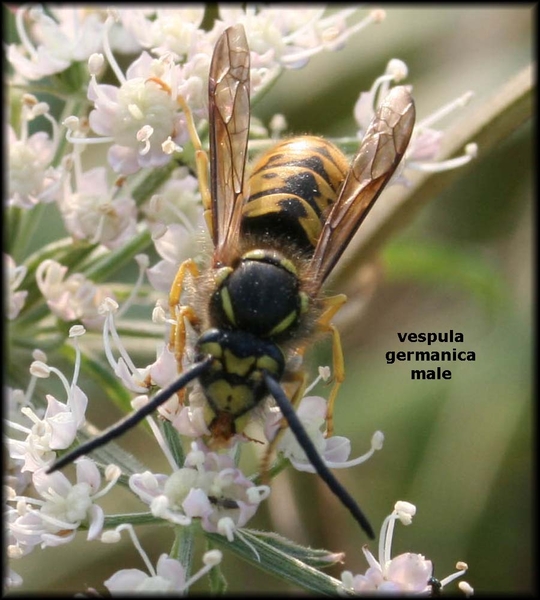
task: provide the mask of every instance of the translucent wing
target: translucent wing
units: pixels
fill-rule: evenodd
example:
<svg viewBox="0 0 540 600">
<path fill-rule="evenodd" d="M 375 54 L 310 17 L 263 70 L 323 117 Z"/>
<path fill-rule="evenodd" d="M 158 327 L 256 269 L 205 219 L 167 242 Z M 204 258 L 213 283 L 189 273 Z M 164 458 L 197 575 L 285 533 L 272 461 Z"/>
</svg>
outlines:
<svg viewBox="0 0 540 600">
<path fill-rule="evenodd" d="M 250 61 L 249 49 L 243 26 L 237 25 L 227 29 L 220 37 L 214 50 L 209 73 L 210 169 L 210 189 L 212 201 L 212 232 L 215 249 L 215 263 L 227 263 L 232 250 L 237 247 L 242 203 L 241 196 L 246 158 L 250 113 L 249 95 Z"/>
<path fill-rule="evenodd" d="M 353 161 L 340 193 L 324 225 L 308 269 L 314 292 L 318 290 L 328 276 L 383 189 L 395 171 L 407 148 L 414 127 L 415 113 L 414 103 L 408 89 L 400 86 L 392 89 L 376 113 L 366 133 L 359 150 Z"/>
</svg>

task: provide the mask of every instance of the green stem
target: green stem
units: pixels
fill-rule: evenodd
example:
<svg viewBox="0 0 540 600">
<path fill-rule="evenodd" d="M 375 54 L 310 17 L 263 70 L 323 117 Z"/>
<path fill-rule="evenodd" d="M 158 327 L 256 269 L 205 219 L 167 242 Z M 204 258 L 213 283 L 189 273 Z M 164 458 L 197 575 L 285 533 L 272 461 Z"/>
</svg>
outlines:
<svg viewBox="0 0 540 600">
<path fill-rule="evenodd" d="M 270 480 L 276 476 L 282 471 L 290 465 L 290 461 L 284 457 L 280 457 L 273 463 L 271 467 L 266 474 Z M 258 474 L 251 477 L 251 479 L 255 485 L 260 485 L 264 482 L 261 474 Z"/>
<path fill-rule="evenodd" d="M 104 529 L 112 529 L 124 523 L 129 523 L 133 525 L 145 525 L 149 524 L 158 525 L 165 525 L 166 523 L 163 519 L 156 517 L 150 512 L 146 512 L 144 513 L 128 513 L 105 516 L 104 525 Z"/>
<path fill-rule="evenodd" d="M 195 525 L 189 526 L 175 526 L 175 539 L 172 547 L 170 553 L 171 558 L 174 558 L 181 563 L 185 570 L 185 575 L 186 581 L 191 576 L 194 548 L 194 533 Z"/>
<path fill-rule="evenodd" d="M 99 257 L 90 263 L 84 271 L 85 276 L 97 283 L 104 281 L 110 276 L 126 264 L 130 262 L 137 254 L 145 251 L 151 244 L 151 236 L 149 231 L 145 229 L 136 235 L 123 246 L 105 255 Z"/>
</svg>

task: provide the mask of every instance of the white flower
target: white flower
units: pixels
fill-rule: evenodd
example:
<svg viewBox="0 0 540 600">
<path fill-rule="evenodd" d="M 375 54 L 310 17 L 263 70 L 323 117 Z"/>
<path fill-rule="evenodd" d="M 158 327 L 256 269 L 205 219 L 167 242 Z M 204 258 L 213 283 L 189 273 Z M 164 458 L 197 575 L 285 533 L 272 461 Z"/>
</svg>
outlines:
<svg viewBox="0 0 540 600">
<path fill-rule="evenodd" d="M 15 389 L 9 397 L 11 413 L 15 412 L 15 407 L 19 405 L 20 413 L 15 416 L 11 415 L 7 423 L 11 429 L 27 434 L 24 440 L 8 438 L 9 456 L 20 465 L 21 471 L 33 472 L 50 466 L 55 458 L 56 451 L 67 448 L 74 442 L 77 431 L 84 423 L 88 398 L 77 384 L 78 375 L 80 370 L 81 356 L 78 339 L 86 331 L 80 326 L 75 326 L 70 329 L 69 337 L 73 339 L 75 350 L 75 360 L 73 376 L 71 383 L 60 370 L 45 363 L 46 357 L 43 352 L 36 350 L 33 354 L 35 359 L 30 368 L 31 378 L 25 393 Z M 53 395 L 46 395 L 48 407 L 44 412 L 32 408 L 30 401 L 38 378 L 47 378 L 52 374 L 56 375 L 64 388 L 67 399 L 66 403 L 59 402 Z M 27 419 L 32 422 L 32 426 L 28 428 Z"/>
<path fill-rule="evenodd" d="M 440 172 L 457 168 L 466 164 L 476 157 L 478 149 L 475 143 L 466 144 L 464 154 L 444 161 L 437 161 L 444 133 L 431 127 L 433 125 L 457 109 L 466 106 L 473 96 L 473 92 L 468 91 L 459 97 L 449 102 L 430 115 L 418 122 L 415 127 L 407 153 L 407 168 L 425 172 Z"/>
<path fill-rule="evenodd" d="M 23 461 L 22 471 L 34 471 L 51 466 L 56 457 L 56 451 L 68 448 L 74 441 L 78 430 L 84 422 L 84 416 L 88 400 L 86 395 L 78 386 L 74 386 L 70 393 L 68 404 L 64 404 L 51 395 L 47 394 L 47 409 L 42 420 L 28 407 L 21 410 L 33 423 L 31 428 L 19 426 L 19 430 L 26 430 L 28 435 L 25 440 L 9 439 L 9 452 L 11 457 Z"/>
<path fill-rule="evenodd" d="M 179 433 L 188 437 L 197 438 L 210 434 L 206 421 L 205 414 L 205 409 L 206 401 L 202 391 L 194 390 L 189 397 L 189 406 L 178 407 L 179 409 L 171 420 L 174 427 Z M 235 435 L 233 439 L 245 439 L 240 435 Z"/>
<path fill-rule="evenodd" d="M 180 562 L 171 558 L 166 554 L 162 554 L 159 558 L 153 574 L 149 574 L 139 569 L 123 569 L 115 573 L 103 583 L 112 595 L 123 594 L 130 592 L 144 593 L 145 594 L 165 593 L 185 590 L 185 570 Z"/>
<path fill-rule="evenodd" d="M 167 164 L 171 159 L 171 155 L 164 152 L 162 148 L 163 143 L 170 139 L 179 145 L 188 138 L 176 98 L 177 82 L 180 76 L 178 69 L 167 57 L 162 61 L 155 60 L 147 52 L 143 52 L 127 70 L 125 76 L 116 68 L 117 75 L 120 79 L 120 87 L 115 87 L 108 84 L 98 84 L 95 75 L 92 76 L 88 91 L 88 96 L 95 106 L 89 116 L 89 123 L 92 130 L 100 136 L 106 136 L 105 141 L 112 141 L 113 145 L 109 149 L 108 160 L 115 172 L 127 175 L 134 173 L 143 167 L 158 167 Z"/>
<path fill-rule="evenodd" d="M 81 273 L 73 273 L 66 277 L 68 268 L 53 260 L 48 259 L 40 263 L 36 271 L 36 281 L 41 292 L 46 299 L 49 307 L 53 313 L 63 320 L 67 321 L 80 320 L 89 328 L 99 327 L 103 322 L 103 316 L 97 311 L 104 298 L 112 294 L 105 288 L 94 284 Z"/>
<path fill-rule="evenodd" d="M 188 173 L 186 168 L 175 170 L 172 177 L 157 194 L 155 194 L 143 209 L 146 215 L 153 238 L 155 248 L 162 259 L 147 271 L 148 278 L 152 286 L 159 292 L 168 293 L 180 264 L 188 258 L 197 258 L 203 255 L 205 248 L 209 246 L 209 236 L 204 223 L 204 219 L 197 179 Z"/>
<path fill-rule="evenodd" d="M 177 223 L 171 223 L 159 237 L 155 237 L 153 241 L 156 250 L 162 259 L 147 271 L 148 278 L 152 286 L 158 291 L 167 293 L 179 267 L 183 261 L 192 256 L 194 248 L 196 250 L 196 242 L 194 238 L 194 232 L 188 230 L 183 224 Z"/>
<path fill-rule="evenodd" d="M 5 392 L 7 411 L 6 425 L 11 425 L 18 430 L 29 431 L 25 424 L 27 417 L 21 412 L 21 408 L 28 405 L 27 399 L 23 390 L 6 387 Z M 24 452 L 21 458 L 16 458 L 8 453 L 8 458 L 5 478 L 4 483 L 11 488 L 18 494 L 23 492 L 29 484 L 31 480 L 31 472 L 22 470 L 24 463 Z M 33 377 L 28 387 L 31 393 L 33 389 Z M 7 443 L 9 446 L 9 438 L 6 438 Z"/>
<path fill-rule="evenodd" d="M 111 298 L 104 298 L 98 309 L 103 318 L 103 341 L 106 358 L 115 374 L 122 382 L 126 388 L 138 394 L 146 394 L 152 385 L 167 386 L 177 377 L 177 367 L 173 352 L 169 350 L 166 344 L 159 344 L 157 348 L 157 357 L 155 362 L 143 368 L 137 368 L 121 340 L 116 329 L 115 315 L 120 312 L 118 303 Z M 120 355 L 117 360 L 115 356 L 115 351 Z M 125 310 L 127 303 L 120 310 Z"/>
<path fill-rule="evenodd" d="M 194 442 L 190 453 L 186 456 L 185 465 L 168 476 L 147 472 L 131 476 L 129 482 L 130 487 L 145 503 L 149 504 L 154 515 L 169 520 L 174 523 L 186 525 L 194 518 L 200 518 L 203 529 L 210 532 L 220 532 L 220 523 L 224 518 L 231 521 L 235 530 L 243 527 L 255 513 L 260 502 L 268 496 L 270 490 L 265 486 L 256 486 L 244 476 L 240 470 L 234 467 L 234 462 L 228 455 L 209 452 L 202 444 Z"/>
<path fill-rule="evenodd" d="M 134 200 L 129 197 L 122 197 L 112 198 L 112 192 L 107 183 L 107 173 L 105 167 L 97 167 L 77 175 L 75 191 L 66 190 L 59 204 L 66 228 L 73 237 L 78 240 L 87 240 L 91 243 L 100 243 L 111 249 L 120 247 L 136 234 L 136 206 Z"/>
<path fill-rule="evenodd" d="M 17 267 L 14 260 L 8 254 L 4 254 L 4 266 L 7 273 L 8 295 L 6 306 L 7 318 L 11 320 L 15 319 L 18 315 L 22 308 L 26 299 L 28 292 L 24 290 L 16 291 L 25 277 L 27 271 L 25 266 L 21 266 Z"/>
<path fill-rule="evenodd" d="M 172 52 L 179 57 L 184 57 L 193 53 L 193 49 L 197 47 L 199 42 L 205 33 L 200 27 L 206 9 L 202 6 L 182 7 L 171 9 L 156 9 L 153 20 L 146 20 L 144 29 L 140 27 L 141 21 L 137 30 L 139 42 L 145 47 L 154 49 L 158 55 L 168 52 Z"/>
<path fill-rule="evenodd" d="M 382 432 L 376 432 L 372 438 L 370 450 L 365 454 L 353 460 L 349 460 L 351 445 L 349 440 L 342 436 L 325 437 L 325 433 L 321 428 L 326 424 L 326 401 L 323 397 L 305 396 L 301 401 L 297 410 L 297 415 L 301 421 L 305 430 L 311 439 L 320 455 L 329 468 L 346 468 L 360 464 L 372 456 L 375 451 L 381 449 L 384 438 Z M 297 470 L 315 473 L 315 469 L 307 458 L 303 449 L 298 443 L 292 431 L 287 427 L 278 443 L 277 449 L 288 459 Z M 273 439 L 283 418 L 279 410 L 272 408 L 269 417 L 266 421 L 265 432 L 267 439 Z"/>
<path fill-rule="evenodd" d="M 8 125 L 8 137 L 6 146 L 9 153 L 8 164 L 8 205 L 29 209 L 41 202 L 51 202 L 57 198 L 62 170 L 51 167 L 51 163 L 56 147 L 56 142 L 45 132 L 39 131 L 27 137 L 23 132 L 22 138 L 18 139 L 12 127 Z"/>
<path fill-rule="evenodd" d="M 21 7 L 17 9 L 16 18 L 17 30 L 22 43 L 20 46 L 13 44 L 8 47 L 8 59 L 16 71 L 23 77 L 30 80 L 34 80 L 63 71 L 69 67 L 72 62 L 85 60 L 91 54 L 98 51 L 101 43 L 103 24 L 102 19 L 98 12 L 71 8 L 53 8 L 56 20 L 45 14 L 40 7 Z M 24 19 L 28 16 L 33 21 L 32 32 L 37 43 L 37 48 L 27 34 L 24 24 Z"/>
<path fill-rule="evenodd" d="M 369 565 L 364 575 L 354 575 L 348 571 L 343 572 L 341 578 L 345 590 L 361 594 L 377 592 L 384 594 L 409 594 L 432 595 L 434 584 L 440 589 L 466 572 L 468 566 L 461 562 L 457 564 L 458 571 L 437 583 L 433 578 L 433 564 L 422 555 L 408 552 L 391 559 L 391 548 L 395 521 L 399 519 L 404 525 L 410 525 L 416 512 L 416 507 L 408 502 L 399 501 L 395 504 L 394 511 L 384 521 L 381 529 L 379 547 L 379 560 L 377 560 L 365 545 L 362 549 Z"/>
<path fill-rule="evenodd" d="M 104 519 L 103 510 L 93 502 L 109 491 L 116 482 L 120 474 L 119 469 L 112 477 L 108 484 L 101 491 L 101 478 L 98 468 L 92 460 L 84 457 L 76 461 L 76 483 L 72 485 L 65 475 L 59 472 L 48 474 L 42 469 L 33 473 L 33 482 L 38 498 L 16 497 L 19 516 L 9 526 L 10 531 L 20 545 L 33 547 L 39 544 L 42 547 L 62 545 L 71 541 L 74 537 L 77 529 L 83 524 L 88 526 L 87 540 L 96 539 L 101 531 Z"/>
<path fill-rule="evenodd" d="M 184 567 L 179 561 L 163 553 L 159 558 L 155 569 L 140 543 L 131 524 L 125 524 L 117 527 L 115 531 L 103 533 L 102 542 L 111 543 L 118 541 L 120 531 L 128 530 L 135 546 L 147 568 L 148 573 L 138 569 L 123 569 L 117 572 L 104 582 L 111 595 L 124 594 L 130 592 L 136 592 L 151 595 L 159 593 L 184 592 L 196 581 L 205 575 L 215 566 L 221 562 L 222 556 L 220 551 L 214 550 L 204 553 L 203 558 L 204 566 L 187 581 Z"/>
<path fill-rule="evenodd" d="M 449 160 L 437 161 L 438 156 L 444 136 L 444 132 L 433 129 L 432 125 L 458 108 L 465 106 L 471 100 L 472 92 L 467 93 L 450 102 L 416 124 L 405 156 L 392 178 L 390 183 L 396 183 L 407 185 L 408 181 L 403 174 L 403 170 L 410 169 L 427 172 L 436 172 L 454 169 L 470 162 L 477 155 L 477 145 L 472 143 L 466 146 L 464 154 Z M 393 59 L 388 63 L 385 73 L 376 79 L 369 92 L 361 92 L 354 109 L 354 116 L 359 128 L 356 136 L 361 139 L 364 135 L 377 109 L 384 100 L 389 91 L 391 83 L 402 81 L 408 74 L 406 64 L 397 59 Z"/>
<path fill-rule="evenodd" d="M 325 8 L 309 8 L 293 9 L 289 7 L 284 11 L 282 7 L 270 8 L 256 8 L 249 6 L 245 9 L 220 6 L 220 15 L 223 20 L 216 29 L 215 35 L 229 25 L 241 23 L 245 26 L 252 55 L 253 68 L 262 68 L 273 69 L 278 65 L 289 68 L 299 68 L 305 66 L 310 57 L 326 49 L 335 50 L 342 46 L 349 37 L 370 24 L 382 20 L 382 11 L 373 11 L 360 21 L 348 27 L 347 20 L 360 12 L 355 9 L 338 10 L 330 16 L 324 17 Z"/>
</svg>

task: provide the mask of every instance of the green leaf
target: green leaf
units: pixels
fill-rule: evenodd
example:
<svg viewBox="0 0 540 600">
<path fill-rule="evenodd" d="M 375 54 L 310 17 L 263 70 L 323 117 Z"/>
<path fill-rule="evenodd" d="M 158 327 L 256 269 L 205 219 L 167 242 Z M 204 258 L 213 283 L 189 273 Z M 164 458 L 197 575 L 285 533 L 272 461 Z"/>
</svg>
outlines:
<svg viewBox="0 0 540 600">
<path fill-rule="evenodd" d="M 175 429 L 170 421 L 166 420 L 161 422 L 161 426 L 165 439 L 176 463 L 180 468 L 184 465 L 185 455 L 178 431 Z"/>
<path fill-rule="evenodd" d="M 266 532 L 246 529 L 241 532 L 247 531 L 258 539 L 289 556 L 293 557 L 312 567 L 320 569 L 329 567 L 343 561 L 344 553 L 334 553 L 324 549 L 316 549 L 303 546 L 283 536 L 273 532 Z"/>
<path fill-rule="evenodd" d="M 292 548 L 296 545 L 288 546 L 282 539 L 278 542 L 274 539 L 270 544 L 268 538 L 258 532 L 242 529 L 231 543 L 225 537 L 218 534 L 207 533 L 206 536 L 217 546 L 230 551 L 258 568 L 300 588 L 309 591 L 329 595 L 342 594 L 344 590 L 340 581 L 325 574 L 293 555 L 288 553 L 287 547 Z M 299 553 L 298 545 L 294 553 Z"/>
</svg>

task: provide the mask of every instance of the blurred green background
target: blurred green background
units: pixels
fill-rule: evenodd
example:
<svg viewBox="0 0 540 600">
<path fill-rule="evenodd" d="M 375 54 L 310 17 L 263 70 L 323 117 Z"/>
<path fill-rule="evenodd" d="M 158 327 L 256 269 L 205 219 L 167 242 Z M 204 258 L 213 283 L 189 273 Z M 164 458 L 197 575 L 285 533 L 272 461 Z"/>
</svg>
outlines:
<svg viewBox="0 0 540 600">
<path fill-rule="evenodd" d="M 379 428 L 386 436 L 385 446 L 365 465 L 336 473 L 369 517 L 376 531 L 397 500 L 407 500 L 418 507 L 411 527 L 396 526 L 392 553 L 417 552 L 433 561 L 438 579 L 452 572 L 458 559 L 469 564 L 466 579 L 478 592 L 521 593 L 532 592 L 532 333 L 532 127 L 529 121 L 494 149 L 484 152 L 460 174 L 455 183 L 414 216 L 387 245 L 376 263 L 381 282 L 365 307 L 347 325 L 344 339 L 347 376 L 336 407 L 336 432 L 352 439 L 354 457 L 367 450 L 372 433 Z M 317 55 L 304 70 L 286 72 L 254 111 L 266 123 L 276 111 L 285 114 L 291 133 L 312 132 L 334 137 L 355 133 L 352 110 L 359 92 L 368 88 L 391 58 L 400 58 L 408 64 L 419 119 L 471 88 L 475 93 L 472 103 L 447 121 L 448 126 L 479 106 L 532 60 L 534 10 L 531 5 L 514 5 L 388 8 L 386 21 L 353 37 L 342 51 Z M 267 512 L 261 510 L 249 527 L 276 530 L 301 543 L 347 553 L 344 565 L 329 571 L 337 577 L 344 568 L 360 574 L 368 568 L 360 548 L 367 541 L 349 515 L 315 476 L 289 471 L 274 480 Z M 82 584 L 97 587 L 119 567 L 143 568 L 129 541 L 116 546 L 87 543 L 81 533 L 75 542 L 63 548 L 40 550 L 13 566 L 25 577 L 24 591 L 74 589 Z M 422 368 L 422 364 L 385 362 L 386 351 L 428 349 L 424 344 L 400 343 L 396 332 L 448 332 L 463 332 L 464 343 L 436 345 L 432 349 L 475 351 L 477 361 L 446 363 L 453 375 L 450 381 L 411 381 L 410 368 Z M 291 587 L 227 555 L 222 564 L 232 592 L 294 591 Z M 167 530 L 138 528 L 145 548 L 154 558 L 169 550 L 173 535 Z M 105 512 L 141 510 L 141 505 L 122 492 L 104 499 Z M 140 433 L 127 434 L 123 447 L 146 458 L 152 443 L 142 449 Z M 329 345 L 320 343 L 312 364 L 329 364 Z M 117 418 L 111 410 L 91 409 L 102 427 Z M 81 580 L 81 552 L 85 557 Z M 158 453 L 154 464 L 163 466 Z M 368 544 L 376 554 L 376 543 Z"/>
</svg>

